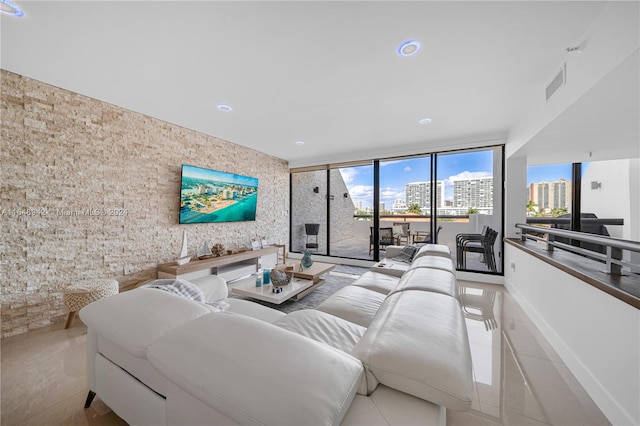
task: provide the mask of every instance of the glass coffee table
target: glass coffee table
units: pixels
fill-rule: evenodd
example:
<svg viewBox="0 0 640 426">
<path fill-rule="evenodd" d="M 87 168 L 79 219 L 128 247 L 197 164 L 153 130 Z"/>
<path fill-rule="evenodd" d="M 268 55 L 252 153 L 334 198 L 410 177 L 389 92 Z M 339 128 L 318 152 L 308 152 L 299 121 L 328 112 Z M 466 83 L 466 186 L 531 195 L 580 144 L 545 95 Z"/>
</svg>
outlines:
<svg viewBox="0 0 640 426">
<path fill-rule="evenodd" d="M 236 281 L 231 288 L 232 293 L 238 294 L 247 297 L 275 304 L 280 304 L 296 296 L 312 287 L 314 284 L 312 280 L 294 277 L 289 284 L 279 287 L 283 290 L 279 293 L 273 292 L 274 284 L 263 284 L 259 287 L 256 287 L 256 274 L 249 277 Z"/>
</svg>

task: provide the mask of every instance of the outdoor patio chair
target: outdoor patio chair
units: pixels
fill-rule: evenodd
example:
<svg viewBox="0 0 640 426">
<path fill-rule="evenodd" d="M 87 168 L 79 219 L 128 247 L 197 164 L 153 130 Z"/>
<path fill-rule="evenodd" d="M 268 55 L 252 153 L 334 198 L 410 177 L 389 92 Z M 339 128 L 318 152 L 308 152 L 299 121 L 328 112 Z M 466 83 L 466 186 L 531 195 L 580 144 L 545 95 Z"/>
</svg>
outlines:
<svg viewBox="0 0 640 426">
<path fill-rule="evenodd" d="M 398 245 L 402 245 L 402 243 L 409 244 L 411 235 L 410 230 L 410 222 L 393 222 L 393 235 L 396 241 L 395 244 Z"/>
<path fill-rule="evenodd" d="M 442 226 L 438 226 L 436 233 L 436 238 L 433 239 L 430 231 L 425 230 L 419 231 L 415 231 L 412 236 L 413 236 L 413 244 L 436 244 L 438 240 L 437 238 L 439 233 L 443 228 Z"/>
<path fill-rule="evenodd" d="M 497 272 L 497 268 L 495 260 L 494 244 L 497 238 L 498 232 L 488 227 L 485 233 L 480 239 L 468 239 L 462 242 L 460 249 L 460 258 L 458 258 L 458 264 L 460 264 L 462 269 L 466 269 L 466 255 L 468 252 L 481 253 L 483 256 L 488 269 L 492 272 Z"/>
<path fill-rule="evenodd" d="M 392 245 L 394 244 L 393 227 L 386 227 L 384 228 L 379 228 L 379 239 L 378 243 L 381 250 L 386 250 L 386 246 Z M 374 245 L 373 227 L 370 227 L 370 242 L 369 255 L 373 249 Z"/>
<path fill-rule="evenodd" d="M 310 223 L 305 224 L 306 241 L 305 248 L 308 250 L 318 250 L 319 248 L 318 237 L 320 224 Z"/>
<path fill-rule="evenodd" d="M 457 267 L 462 269 L 463 261 L 463 253 L 462 248 L 465 242 L 470 241 L 480 241 L 484 237 L 486 237 L 488 232 L 489 228 L 488 226 L 484 225 L 482 230 L 480 234 L 474 233 L 461 233 L 456 235 L 456 253 Z"/>
</svg>

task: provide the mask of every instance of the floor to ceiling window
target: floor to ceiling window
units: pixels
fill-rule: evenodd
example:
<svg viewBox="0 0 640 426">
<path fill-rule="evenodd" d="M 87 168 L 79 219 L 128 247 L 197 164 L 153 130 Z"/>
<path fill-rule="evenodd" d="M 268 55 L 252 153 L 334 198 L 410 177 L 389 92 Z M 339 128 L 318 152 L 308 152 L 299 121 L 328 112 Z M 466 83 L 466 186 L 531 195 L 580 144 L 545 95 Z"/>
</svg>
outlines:
<svg viewBox="0 0 640 426">
<path fill-rule="evenodd" d="M 397 245 L 410 244 L 431 241 L 431 202 L 432 194 L 437 194 L 437 190 L 432 190 L 431 173 L 431 155 L 380 161 L 379 208 L 379 236 L 379 246 L 382 251 L 388 242 L 387 236 L 390 231 L 392 236 L 391 243 Z"/>
<path fill-rule="evenodd" d="M 295 173 L 291 173 L 291 219 L 290 242 L 291 252 L 301 252 L 308 250 L 313 253 L 322 254 L 327 254 L 328 247 L 327 242 L 328 229 L 327 202 L 327 190 L 328 186 L 326 170 L 315 170 Z"/>
<path fill-rule="evenodd" d="M 374 195 L 373 164 L 364 164 L 330 169 L 329 177 L 331 192 L 329 199 L 331 224 L 330 235 L 330 252 L 332 256 L 360 259 L 372 259 L 369 253 L 370 244 L 369 229 L 372 223 L 374 209 L 373 205 Z"/>
<path fill-rule="evenodd" d="M 502 146 L 476 150 L 438 154 L 436 158 L 436 186 L 441 197 L 436 199 L 436 232 L 440 244 L 447 244 L 450 248 L 458 269 L 477 272 L 500 273 L 502 272 L 502 180 Z"/>
<path fill-rule="evenodd" d="M 556 164 L 532 165 L 527 167 L 528 194 L 527 208 L 527 224 L 548 228 L 556 228 L 632 240 L 637 232 L 630 220 L 633 214 L 634 204 L 638 198 L 637 176 L 638 170 L 638 160 L 628 159 L 617 160 Z M 557 242 L 578 245 L 586 249 L 603 253 L 605 248 L 596 244 L 572 241 L 561 237 L 556 237 Z"/>
<path fill-rule="evenodd" d="M 502 273 L 502 185 L 493 185 L 494 179 L 502 183 L 502 146 L 465 151 L 427 154 L 362 162 L 349 165 L 323 166 L 316 169 L 291 170 L 291 251 L 301 252 L 307 249 L 308 241 L 315 237 L 308 235 L 307 223 L 319 224 L 319 247 L 310 251 L 320 254 L 354 259 L 377 260 L 385 257 L 385 250 L 388 245 L 418 244 L 435 242 L 449 246 L 456 262 L 457 251 L 456 236 L 460 234 L 481 234 L 485 225 L 497 231 L 489 253 L 477 248 L 477 241 L 464 247 L 465 262 L 459 264 L 459 269 L 495 273 Z"/>
</svg>

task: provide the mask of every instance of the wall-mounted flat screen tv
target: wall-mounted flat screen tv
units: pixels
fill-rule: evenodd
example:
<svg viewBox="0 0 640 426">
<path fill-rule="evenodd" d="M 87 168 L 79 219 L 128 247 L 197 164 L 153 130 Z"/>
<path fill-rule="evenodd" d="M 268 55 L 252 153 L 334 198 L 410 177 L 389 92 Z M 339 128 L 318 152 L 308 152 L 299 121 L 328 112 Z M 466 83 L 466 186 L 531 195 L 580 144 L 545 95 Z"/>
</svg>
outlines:
<svg viewBox="0 0 640 426">
<path fill-rule="evenodd" d="M 258 179 L 251 177 L 202 168 L 183 164 L 181 178 L 180 215 L 179 224 L 248 221 L 255 221 L 257 204 L 258 188 Z"/>
</svg>

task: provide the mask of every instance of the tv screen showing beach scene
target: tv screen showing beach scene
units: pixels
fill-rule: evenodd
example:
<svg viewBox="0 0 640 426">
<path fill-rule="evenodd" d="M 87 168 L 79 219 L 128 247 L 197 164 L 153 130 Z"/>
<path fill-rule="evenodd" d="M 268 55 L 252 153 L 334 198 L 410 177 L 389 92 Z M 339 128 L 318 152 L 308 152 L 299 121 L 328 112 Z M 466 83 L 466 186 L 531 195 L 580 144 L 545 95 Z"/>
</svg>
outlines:
<svg viewBox="0 0 640 426">
<path fill-rule="evenodd" d="M 255 221 L 256 212 L 258 189 L 258 178 L 217 171 L 183 164 L 182 168 L 179 224 L 247 221 Z"/>
</svg>

